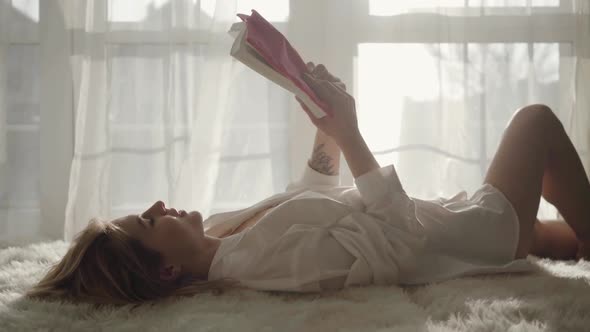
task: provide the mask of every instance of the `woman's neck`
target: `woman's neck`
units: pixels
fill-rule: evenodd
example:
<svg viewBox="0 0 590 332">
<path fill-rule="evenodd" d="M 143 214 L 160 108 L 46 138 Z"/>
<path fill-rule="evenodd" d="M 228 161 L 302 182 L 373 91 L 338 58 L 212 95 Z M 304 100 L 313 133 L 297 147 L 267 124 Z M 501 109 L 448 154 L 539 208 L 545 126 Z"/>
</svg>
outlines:
<svg viewBox="0 0 590 332">
<path fill-rule="evenodd" d="M 207 280 L 212 261 L 221 243 L 221 239 L 205 235 L 202 246 L 199 250 L 194 266 L 190 270 L 193 275 L 200 279 Z"/>
</svg>

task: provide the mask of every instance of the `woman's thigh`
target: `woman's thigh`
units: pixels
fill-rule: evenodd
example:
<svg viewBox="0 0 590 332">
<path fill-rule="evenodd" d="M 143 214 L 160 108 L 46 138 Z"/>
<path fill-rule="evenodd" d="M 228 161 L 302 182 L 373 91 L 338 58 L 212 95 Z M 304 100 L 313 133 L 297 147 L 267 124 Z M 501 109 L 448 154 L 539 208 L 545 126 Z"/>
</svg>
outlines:
<svg viewBox="0 0 590 332">
<path fill-rule="evenodd" d="M 551 124 L 552 111 L 544 105 L 529 105 L 516 111 L 505 130 L 497 151 L 487 171 L 484 183 L 488 183 L 502 191 L 513 206 L 518 216 L 520 227 L 519 241 L 514 258 L 522 258 L 528 256 L 533 240 L 533 229 L 537 214 L 542 190 L 542 184 L 546 160 L 548 153 L 547 141 L 546 137 Z"/>
</svg>

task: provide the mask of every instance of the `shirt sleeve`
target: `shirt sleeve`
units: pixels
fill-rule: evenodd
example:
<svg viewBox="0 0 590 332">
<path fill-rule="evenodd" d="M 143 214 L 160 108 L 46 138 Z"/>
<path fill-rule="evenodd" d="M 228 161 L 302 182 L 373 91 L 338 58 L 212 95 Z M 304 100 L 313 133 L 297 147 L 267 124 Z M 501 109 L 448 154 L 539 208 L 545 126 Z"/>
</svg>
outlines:
<svg viewBox="0 0 590 332">
<path fill-rule="evenodd" d="M 366 209 L 366 213 L 381 220 L 388 222 L 402 222 L 402 226 L 416 234 L 422 235 L 422 228 L 416 214 L 416 206 L 414 201 L 404 190 L 397 173 L 393 164 L 391 164 L 368 172 L 356 178 L 355 183 Z"/>
<path fill-rule="evenodd" d="M 381 199 L 389 194 L 398 194 L 404 192 L 404 190 L 398 176 L 393 164 L 392 164 L 368 172 L 356 178 L 355 183 L 361 195 L 364 205 L 371 205 L 377 202 Z"/>
<path fill-rule="evenodd" d="M 308 163 L 306 162 L 301 178 L 288 184 L 285 190 L 287 192 L 296 190 L 304 188 L 310 189 L 319 186 L 340 186 L 340 175 L 327 175 L 319 172 L 310 167 Z"/>
</svg>

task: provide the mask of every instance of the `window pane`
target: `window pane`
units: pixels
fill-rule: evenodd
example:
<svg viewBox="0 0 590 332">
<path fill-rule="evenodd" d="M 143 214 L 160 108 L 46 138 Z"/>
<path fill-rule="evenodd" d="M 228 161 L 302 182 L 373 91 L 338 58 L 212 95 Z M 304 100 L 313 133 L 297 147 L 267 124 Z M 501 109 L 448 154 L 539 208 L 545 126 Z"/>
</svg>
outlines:
<svg viewBox="0 0 590 332">
<path fill-rule="evenodd" d="M 111 202 L 113 210 L 118 210 L 114 215 L 121 213 L 136 213 L 140 210 L 149 207 L 150 203 L 168 197 L 169 192 L 168 187 L 170 179 L 167 176 L 167 164 L 166 160 L 167 154 L 165 149 L 159 149 L 150 153 L 143 153 L 137 148 L 136 153 L 123 151 L 118 153 L 114 153 L 112 157 L 112 170 L 110 182 L 111 184 Z M 128 140 L 131 135 L 126 132 L 120 132 L 116 133 L 112 133 L 113 140 Z M 151 132 L 145 132 L 145 135 L 151 136 Z"/>
<path fill-rule="evenodd" d="M 8 7 L 10 11 L 7 16 L 9 22 L 7 26 L 10 33 L 9 37 L 12 42 L 26 42 L 37 41 L 39 16 L 39 0 L 12 0 L 12 7 L 10 4 L 10 0 Z"/>
<path fill-rule="evenodd" d="M 289 178 L 288 133 L 284 128 L 260 124 L 258 127 L 228 127 L 232 129 L 226 131 L 223 140 L 221 163 L 215 187 L 214 207 L 222 207 L 226 202 L 241 203 L 246 206 L 254 204 L 277 192 L 284 191 Z M 257 186 L 251 186 L 254 182 Z"/>
<path fill-rule="evenodd" d="M 190 136 L 194 135 L 189 132 L 197 96 L 193 92 L 199 90 L 200 67 L 202 63 L 203 46 L 179 46 L 171 51 L 170 45 L 113 45 L 108 48 L 108 56 L 110 63 L 110 86 L 111 100 L 108 113 L 112 137 L 111 146 L 113 151 L 111 184 L 112 192 L 113 213 L 119 214 L 135 212 L 158 199 L 164 199 L 171 191 L 169 186 L 177 183 L 173 177 L 178 173 L 188 150 Z M 230 206 L 249 205 L 285 188 L 289 177 L 288 156 L 288 133 L 285 129 L 289 120 L 287 105 L 292 101 L 292 95 L 243 65 L 236 68 L 230 89 L 232 98 L 228 102 L 227 126 L 231 128 L 222 139 L 221 164 L 217 177 L 213 210 L 222 211 Z M 251 186 L 236 186 L 235 177 L 250 181 L 243 175 L 260 176 L 258 188 L 253 192 Z"/>
<path fill-rule="evenodd" d="M 268 176 L 272 171 L 271 159 L 268 155 L 256 156 L 254 155 L 249 157 L 245 157 L 241 160 L 226 161 L 220 164 L 219 174 L 224 174 L 224 177 L 218 176 L 219 181 L 216 185 L 216 193 L 215 202 L 245 202 L 247 206 L 254 204 L 269 196 L 268 193 L 273 193 L 272 182 L 272 178 Z M 255 186 L 251 185 L 256 182 Z"/>
<path fill-rule="evenodd" d="M 254 9 L 269 21 L 276 22 L 284 22 L 288 21 L 289 15 L 289 0 L 237 0 L 237 13 L 251 14 L 251 9 Z M 237 16 L 235 21 L 242 21 Z"/>
<path fill-rule="evenodd" d="M 458 189 L 476 189 L 470 187 L 481 182 L 482 174 L 495 152 L 505 126 L 516 109 L 528 103 L 544 103 L 556 109 L 559 104 L 559 65 L 560 53 L 568 47 L 554 43 L 493 43 L 487 44 L 473 43 L 465 44 L 442 43 L 438 44 L 360 44 L 358 48 L 358 59 L 356 72 L 357 100 L 359 125 L 368 144 L 383 162 L 396 162 L 403 177 L 412 178 L 409 191 L 427 188 L 419 185 L 419 181 L 436 183 L 450 173 L 465 175 L 456 177 L 465 182 L 451 184 Z M 441 184 L 437 187 L 449 188 L 450 184 Z M 415 165 L 424 165 L 424 170 L 418 170 Z M 401 147 L 406 147 L 401 150 L 391 150 Z M 440 165 L 434 165 L 439 158 Z"/>
<path fill-rule="evenodd" d="M 457 9 L 478 8 L 476 7 L 491 8 L 529 7 L 529 1 L 531 7 L 559 7 L 560 3 L 559 0 L 535 0 L 531 1 L 527 0 L 455 0 L 398 0 L 394 1 L 388 0 L 369 0 L 369 14 L 377 16 L 386 16 L 422 12 L 432 12 L 436 13 L 450 9 L 447 14 L 461 15 L 461 11 L 457 11 Z M 501 12 L 494 12 L 495 15 Z"/>
<path fill-rule="evenodd" d="M 167 0 L 136 0 L 132 1 L 124 0 L 109 0 L 108 4 L 109 12 L 109 20 L 113 22 L 134 22 L 149 21 L 159 19 L 163 12 L 169 9 Z"/>
<path fill-rule="evenodd" d="M 109 110 L 109 120 L 114 124 L 144 124 L 155 123 L 162 120 L 164 102 L 163 97 L 164 91 L 163 86 L 164 72 L 166 65 L 165 60 L 167 55 L 166 46 L 120 45 L 113 45 L 108 48 L 109 58 L 112 67 L 110 81 L 112 103 Z"/>
<path fill-rule="evenodd" d="M 10 125 L 38 125 L 40 120 L 39 115 L 39 53 L 38 46 L 34 45 L 11 45 L 8 50 L 7 83 L 7 123 Z"/>
<path fill-rule="evenodd" d="M 222 137 L 221 158 L 221 166 L 218 172 L 213 203 L 213 213 L 246 207 L 264 199 L 275 193 L 284 191 L 290 176 L 289 151 L 290 133 L 288 129 L 290 118 L 290 104 L 293 100 L 293 95 L 245 66 L 237 66 L 229 89 L 231 98 L 228 102 L 229 114 L 227 124 L 228 128 Z M 256 186 L 249 185 L 256 182 Z"/>
<path fill-rule="evenodd" d="M 38 230 L 40 223 L 40 145 L 39 122 L 39 49 L 37 45 L 9 45 L 6 51 L 6 67 L 5 114 L 0 119 L 5 122 L 2 127 L 7 130 L 0 132 L 0 157 L 0 247 L 11 245 L 17 245 L 42 240 L 42 235 Z"/>
<path fill-rule="evenodd" d="M 113 155 L 111 184 L 112 190 L 111 200 L 117 213 L 130 212 L 169 195 L 169 185 L 177 182 L 168 176 L 178 173 L 189 139 L 188 126 L 196 98 L 193 92 L 199 90 L 199 73 L 202 60 L 203 45 L 164 46 L 156 45 L 113 45 L 108 48 L 108 56 L 111 64 L 110 81 L 110 100 L 108 114 L 112 138 L 111 145 Z"/>
<path fill-rule="evenodd" d="M 393 1 L 387 0 L 369 0 L 369 14 L 378 16 L 383 15 L 395 15 L 407 13 L 421 9 L 421 10 L 442 7 L 460 8 L 465 6 L 465 0 L 448 0 L 444 1 L 434 0 L 404 0 Z"/>
<path fill-rule="evenodd" d="M 12 5 L 18 14 L 23 18 L 25 18 L 30 21 L 37 22 L 39 21 L 39 0 L 12 0 Z M 14 19 L 14 17 L 11 18 Z"/>
<path fill-rule="evenodd" d="M 284 22 L 288 21 L 289 15 L 289 0 L 237 0 L 237 4 L 236 13 L 250 14 L 252 9 L 254 9 L 260 13 L 266 19 L 271 22 Z M 208 16 L 212 16 L 214 12 L 214 8 L 216 0 L 202 0 L 201 7 Z M 236 16 L 235 21 L 241 21 L 241 19 Z"/>
<path fill-rule="evenodd" d="M 198 28 L 207 28 L 211 22 L 211 17 L 206 14 L 196 1 L 190 0 L 188 1 L 178 2 L 167 0 L 136 0 L 132 1 L 124 0 L 108 0 L 108 20 L 111 24 L 111 30 L 160 30 L 175 27 L 200 29 Z"/>
<path fill-rule="evenodd" d="M 40 162 L 39 158 L 40 144 L 39 132 L 38 128 L 15 129 L 9 127 L 7 134 L 7 172 L 2 172 L 5 177 L 4 183 L 0 189 L 0 201 L 3 208 L 39 208 L 39 168 Z"/>
<path fill-rule="evenodd" d="M 12 45 L 8 48 L 7 85 L 7 113 L 6 118 L 7 132 L 0 135 L 5 135 L 6 143 L 6 151 L 0 151 L 6 154 L 1 160 L 8 160 L 5 164 L 0 164 L 0 204 L 2 209 L 29 209 L 33 208 L 38 209 L 39 201 L 39 157 L 40 153 L 39 130 L 39 94 L 38 90 L 39 84 L 39 61 L 38 46 L 30 45 Z"/>
<path fill-rule="evenodd" d="M 186 110 L 192 107 L 194 95 L 192 91 L 198 90 L 200 65 L 204 61 L 201 55 L 205 46 L 199 45 L 113 45 L 108 48 L 108 54 L 111 64 L 111 100 L 109 112 L 109 118 L 112 124 L 152 124 L 167 121 L 178 124 L 184 124 L 188 119 L 182 115 L 187 115 Z M 175 87 L 175 94 L 172 100 L 165 98 L 170 86 Z M 179 116 L 169 117 L 172 111 Z M 173 73 L 171 82 L 169 75 L 171 69 Z"/>
<path fill-rule="evenodd" d="M 108 19 L 112 24 L 112 29 L 152 29 L 157 30 L 169 27 L 202 28 L 206 29 L 210 26 L 211 20 L 219 3 L 214 0 L 189 0 L 177 2 L 166 0 L 108 0 Z M 236 12 L 250 14 L 250 9 L 254 8 L 262 15 L 270 21 L 287 21 L 289 14 L 289 0 L 237 0 Z M 233 8 L 224 8 L 220 10 L 233 10 Z M 241 20 L 236 16 L 235 21 Z"/>
<path fill-rule="evenodd" d="M 559 7 L 560 0 L 507 0 L 469 0 L 469 7 L 478 7 L 482 6 L 489 7 L 525 7 L 529 1 L 531 2 L 531 6 L 536 7 Z"/>
</svg>

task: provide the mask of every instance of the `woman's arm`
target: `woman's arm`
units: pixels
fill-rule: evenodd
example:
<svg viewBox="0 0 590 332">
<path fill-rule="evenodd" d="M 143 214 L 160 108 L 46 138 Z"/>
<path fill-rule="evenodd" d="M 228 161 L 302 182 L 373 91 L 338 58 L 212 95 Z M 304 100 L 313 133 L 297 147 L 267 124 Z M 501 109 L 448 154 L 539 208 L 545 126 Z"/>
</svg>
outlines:
<svg viewBox="0 0 590 332">
<path fill-rule="evenodd" d="M 328 175 L 338 175 L 340 166 L 340 155 L 341 151 L 340 148 L 332 138 L 318 129 L 316 133 L 314 146 L 311 157 L 308 161 L 308 166 L 320 173 Z"/>
<path fill-rule="evenodd" d="M 318 129 L 316 134 L 314 147 L 311 158 L 307 161 L 310 167 L 319 172 L 328 175 L 338 175 L 340 164 L 340 152 L 343 152 L 349 167 L 355 179 L 364 174 L 372 170 L 380 168 L 380 166 L 366 144 L 366 143 L 360 132 L 355 133 L 342 141 L 339 146 L 334 139 L 328 136 Z"/>
<path fill-rule="evenodd" d="M 339 171 L 340 155 L 341 150 L 355 179 L 360 176 L 372 170 L 381 168 L 368 148 L 358 128 L 354 98 L 346 92 L 346 85 L 330 73 L 324 65 L 320 64 L 316 66 L 310 62 L 307 67 L 311 70 L 311 75 L 304 73 L 303 78 L 310 86 L 336 113 L 332 116 L 326 116 L 320 119 L 315 118 L 309 111 L 303 102 L 296 97 L 301 106 L 308 114 L 312 123 L 318 127 L 312 157 L 308 162 L 309 166 L 319 172 L 330 175 L 337 175 Z"/>
<path fill-rule="evenodd" d="M 358 130 L 356 132 L 352 133 L 341 140 L 339 143 L 348 165 L 355 179 L 368 172 L 380 168 L 380 166 L 372 153 L 369 149 L 364 139 Z"/>
</svg>

